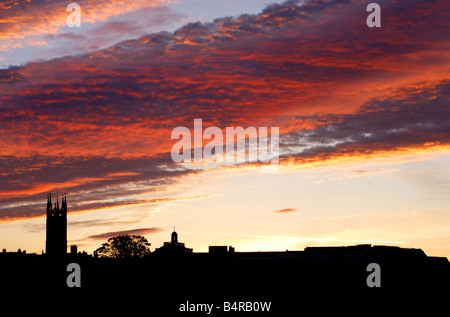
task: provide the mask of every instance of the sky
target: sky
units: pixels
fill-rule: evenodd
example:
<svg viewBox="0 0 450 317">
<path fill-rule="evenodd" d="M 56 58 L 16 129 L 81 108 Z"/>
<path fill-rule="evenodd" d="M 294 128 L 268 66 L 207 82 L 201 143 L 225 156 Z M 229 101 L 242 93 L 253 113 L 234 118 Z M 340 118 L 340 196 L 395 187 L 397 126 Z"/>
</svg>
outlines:
<svg viewBox="0 0 450 317">
<path fill-rule="evenodd" d="M 174 226 L 181 241 L 196 252 L 206 252 L 209 245 L 232 245 L 238 251 L 301 250 L 308 246 L 336 246 L 369 243 L 423 249 L 427 255 L 450 257 L 450 132 L 449 1 L 377 1 L 381 8 L 381 28 L 366 26 L 368 0 L 316 1 L 202 0 L 77 1 L 81 8 L 81 27 L 68 28 L 66 4 L 55 0 L 13 0 L 0 2 L 0 248 L 40 253 L 45 247 L 45 213 L 47 193 L 66 193 L 68 205 L 68 243 L 90 253 L 112 236 L 120 234 L 142 234 L 148 239 L 153 250 L 169 240 Z M 260 162 L 229 163 L 175 163 L 171 157 L 173 129 L 182 126 L 194 131 L 194 119 L 202 119 L 203 128 L 217 126 L 225 133 L 227 127 L 279 127 L 279 168 L 265 173 Z"/>
</svg>

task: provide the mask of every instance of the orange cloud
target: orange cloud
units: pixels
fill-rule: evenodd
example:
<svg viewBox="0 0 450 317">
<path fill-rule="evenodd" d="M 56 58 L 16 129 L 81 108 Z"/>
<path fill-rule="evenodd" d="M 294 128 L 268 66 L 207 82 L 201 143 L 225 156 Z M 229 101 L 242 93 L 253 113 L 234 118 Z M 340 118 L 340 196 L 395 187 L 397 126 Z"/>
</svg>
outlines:
<svg viewBox="0 0 450 317">
<path fill-rule="evenodd" d="M 62 27 L 67 25 L 67 18 L 70 13 L 66 11 L 67 3 L 55 0 L 39 1 L 17 0 L 19 1 L 8 1 L 0 3 L 0 9 L 2 13 L 0 35 L 0 40 L 18 39 L 32 36 L 36 36 L 55 33 Z M 98 1 L 78 0 L 77 2 L 81 8 L 81 15 L 82 23 L 93 23 L 97 21 L 105 21 L 112 17 L 142 8 L 162 4 L 164 0 L 139 0 L 131 2 L 122 0 L 108 1 L 102 0 Z"/>
</svg>

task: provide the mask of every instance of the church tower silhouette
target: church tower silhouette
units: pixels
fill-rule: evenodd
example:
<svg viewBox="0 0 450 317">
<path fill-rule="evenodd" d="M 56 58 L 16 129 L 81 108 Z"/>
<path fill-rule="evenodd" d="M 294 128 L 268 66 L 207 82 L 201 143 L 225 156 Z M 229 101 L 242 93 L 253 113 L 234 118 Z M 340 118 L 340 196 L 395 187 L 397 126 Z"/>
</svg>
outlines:
<svg viewBox="0 0 450 317">
<path fill-rule="evenodd" d="M 61 208 L 59 205 L 58 196 L 56 202 L 52 208 L 51 194 L 52 193 L 48 194 L 47 207 L 46 234 L 46 254 L 51 255 L 63 255 L 67 253 L 67 202 L 65 194 L 62 197 Z"/>
<path fill-rule="evenodd" d="M 175 231 L 175 227 L 174 230 L 171 235 L 171 243 L 174 244 L 178 244 L 178 235 Z"/>
</svg>

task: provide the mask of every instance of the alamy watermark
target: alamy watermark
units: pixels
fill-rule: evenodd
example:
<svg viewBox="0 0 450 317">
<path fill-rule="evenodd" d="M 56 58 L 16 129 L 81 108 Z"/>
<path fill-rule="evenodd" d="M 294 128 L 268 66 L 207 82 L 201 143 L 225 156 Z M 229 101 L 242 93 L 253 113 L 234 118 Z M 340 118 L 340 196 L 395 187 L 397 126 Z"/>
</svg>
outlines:
<svg viewBox="0 0 450 317">
<path fill-rule="evenodd" d="M 367 286 L 371 288 L 377 288 L 381 287 L 381 268 L 379 264 L 377 263 L 369 263 L 366 269 L 367 272 L 371 272 L 367 277 L 366 282 Z"/>
<path fill-rule="evenodd" d="M 66 271 L 71 273 L 67 276 L 66 281 L 67 286 L 71 288 L 76 287 L 81 287 L 81 268 L 79 264 L 77 263 L 69 263 L 66 270 Z"/>
<path fill-rule="evenodd" d="M 369 5 L 368 3 L 366 10 L 367 12 L 371 12 L 366 19 L 366 23 L 368 27 L 372 28 L 373 27 L 381 27 L 381 8 L 379 4 L 377 3 L 370 3 Z"/>
<path fill-rule="evenodd" d="M 194 130 L 192 135 L 190 130 L 186 127 L 177 127 L 171 131 L 171 138 L 180 140 L 173 145 L 171 152 L 172 160 L 177 163 L 242 163 L 247 162 L 254 163 L 258 162 L 265 163 L 271 162 L 269 166 L 263 166 L 263 171 L 268 172 L 277 171 L 279 163 L 279 127 L 270 127 L 270 132 L 267 127 L 248 127 L 244 129 L 243 127 L 225 127 L 225 136 L 221 129 L 214 126 L 203 129 L 202 119 L 194 119 Z M 205 140 L 209 142 L 204 145 Z"/>
<path fill-rule="evenodd" d="M 81 27 L 81 8 L 79 4 L 75 3 L 71 3 L 67 5 L 66 11 L 71 12 L 68 16 L 66 21 L 68 27 Z"/>
</svg>

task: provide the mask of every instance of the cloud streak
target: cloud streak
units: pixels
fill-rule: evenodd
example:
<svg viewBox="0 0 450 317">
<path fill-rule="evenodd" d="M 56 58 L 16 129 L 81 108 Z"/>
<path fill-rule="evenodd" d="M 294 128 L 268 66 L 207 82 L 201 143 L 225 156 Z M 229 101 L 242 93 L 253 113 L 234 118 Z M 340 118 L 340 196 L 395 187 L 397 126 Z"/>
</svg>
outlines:
<svg viewBox="0 0 450 317">
<path fill-rule="evenodd" d="M 282 209 L 274 211 L 274 213 L 286 213 L 295 212 L 298 210 L 294 208 L 285 208 L 283 209 Z"/>
<path fill-rule="evenodd" d="M 163 231 L 163 230 L 164 229 L 151 227 L 152 228 L 143 228 L 127 230 L 122 231 L 106 232 L 101 234 L 91 235 L 86 238 L 86 239 L 97 240 L 106 240 L 112 237 L 120 235 L 146 235 Z"/>
</svg>

